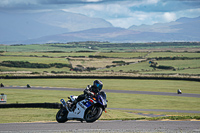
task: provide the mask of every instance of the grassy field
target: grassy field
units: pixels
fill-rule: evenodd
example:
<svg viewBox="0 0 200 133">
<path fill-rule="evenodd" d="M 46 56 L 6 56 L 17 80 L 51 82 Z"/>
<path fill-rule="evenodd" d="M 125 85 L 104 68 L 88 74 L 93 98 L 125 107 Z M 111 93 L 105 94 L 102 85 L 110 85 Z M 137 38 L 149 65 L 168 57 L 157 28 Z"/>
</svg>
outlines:
<svg viewBox="0 0 200 133">
<path fill-rule="evenodd" d="M 190 49 L 194 49 L 192 51 L 199 49 L 200 45 L 200 43 L 198 42 L 162 42 L 154 43 L 156 42 L 148 43 L 119 43 L 99 42 L 91 42 L 86 41 L 88 42 L 75 42 L 63 44 L 64 43 L 58 44 L 60 43 L 48 44 L 42 44 L 22 45 L 0 45 L 0 47 L 1 51 L 18 52 L 35 52 L 54 51 L 60 51 L 69 52 L 74 51 L 72 52 L 81 51 L 96 51 L 107 52 L 111 51 L 120 52 L 128 51 L 128 52 L 140 50 L 149 51 L 161 50 L 160 49 L 175 51 L 173 50 L 175 49 L 179 51 L 190 51 Z"/>
<path fill-rule="evenodd" d="M 112 71 L 117 72 L 121 71 L 126 72 L 134 72 L 134 71 L 138 72 L 136 71 L 141 72 L 148 70 L 148 71 L 152 71 L 153 69 L 148 62 L 140 62 L 142 63 L 137 63 L 133 64 L 120 66 L 103 69 L 99 70 L 96 71 Z"/>
<path fill-rule="evenodd" d="M 127 58 L 142 57 L 146 55 L 148 53 L 146 52 L 100 52 L 96 51 L 98 52 L 63 52 L 59 53 L 58 51 L 58 53 L 46 52 L 7 52 L 1 53 L 1 55 L 8 56 L 34 56 L 32 57 L 36 56 L 40 56 L 57 57 L 61 57 L 78 56 L 83 56 L 87 57 L 91 55 L 94 56 L 104 56 L 108 57 L 123 58 Z"/>
<path fill-rule="evenodd" d="M 48 52 L 5 52 L 0 54 L 3 54 L 1 55 L 8 56 L 32 56 L 32 57 L 36 56 L 43 57 L 41 56 L 56 57 L 62 57 L 77 56 L 83 56 L 88 57 L 90 55 L 95 55 L 99 53 L 95 52 L 63 52 L 59 53 L 61 52 L 56 53 Z"/>
<path fill-rule="evenodd" d="M 30 45 L 22 45 L 14 46 L 10 45 L 8 46 L 0 45 L 1 51 L 6 51 L 5 48 L 9 52 L 1 52 L 0 55 L 1 55 L 0 62 L 5 61 L 28 61 L 31 63 L 47 63 L 45 64 L 56 63 L 70 64 L 75 68 L 82 66 L 86 70 L 88 67 L 97 69 L 96 72 L 118 72 L 123 73 L 150 74 L 148 73 L 155 74 L 161 73 L 168 74 L 174 73 L 175 74 L 200 74 L 199 67 L 200 69 L 200 60 L 195 58 L 200 58 L 200 52 L 196 51 L 196 52 L 188 50 L 184 52 L 180 52 L 168 51 L 161 52 L 164 49 L 160 49 L 160 52 L 156 52 L 151 50 L 144 52 L 135 51 L 132 48 L 136 49 L 136 47 L 131 47 L 128 53 L 125 49 L 118 52 L 110 50 L 111 51 L 105 51 L 101 49 L 111 48 L 111 45 L 116 46 L 112 48 L 122 48 L 123 44 L 118 44 L 110 43 L 109 45 L 106 43 L 99 43 L 93 44 L 89 42 L 87 43 L 56 44 Z M 35 72 L 39 73 L 43 75 L 48 73 L 50 75 L 52 71 L 61 72 L 65 74 L 77 73 L 75 72 L 71 72 L 69 68 L 62 68 L 58 69 L 53 67 L 46 69 L 41 68 L 37 69 L 23 68 L 17 68 L 0 66 L 0 72 L 17 71 L 22 71 L 23 74 L 25 70 L 29 72 L 27 73 Z M 169 70 L 163 69 L 155 69 L 150 66 L 148 58 L 155 58 L 157 57 L 171 57 L 167 60 L 158 60 L 156 61 L 159 65 L 175 67 L 176 71 Z M 121 61 L 127 64 L 112 63 L 113 61 Z M 152 45 L 155 50 L 157 45 L 161 46 L 159 43 L 154 46 L 154 44 L 150 44 L 150 46 Z M 133 44 L 124 44 L 125 47 L 134 46 Z M 98 47 L 98 50 L 91 49 L 88 47 Z M 191 58 L 190 60 L 186 59 L 180 60 L 180 58 Z M 178 57 L 179 59 L 172 60 L 173 57 Z M 140 47 L 140 43 L 134 45 Z M 84 49 L 85 52 L 79 52 Z M 95 58 L 91 58 L 91 56 L 96 56 Z M 70 58 L 70 63 L 68 59 L 65 58 Z M 149 48 L 149 44 L 146 44 Z M 185 43 L 183 48 L 186 46 Z M 70 49 L 75 49 L 71 51 Z M 145 62 L 140 62 L 143 60 Z M 94 72 L 96 70 L 91 70 Z M 130 50 L 132 49 L 132 53 Z M 141 45 L 142 47 L 144 44 Z"/>
<path fill-rule="evenodd" d="M 6 45 L 8 46 L 2 45 L 1 44 L 0 49 L 4 51 L 13 52 L 37 52 L 52 51 L 64 51 L 68 52 L 73 51 L 76 49 L 74 48 L 67 48 L 59 47 L 55 47 L 50 44 L 42 44 L 44 45 L 37 44 L 34 44 L 30 45 Z M 81 49 L 82 48 L 78 49 L 81 50 Z"/>
<path fill-rule="evenodd" d="M 151 58 L 160 57 L 190 57 L 188 58 L 196 57 L 200 57 L 200 53 L 188 52 L 154 52 L 150 53 L 147 57 Z"/>
<path fill-rule="evenodd" d="M 112 63 L 115 61 L 133 62 L 137 62 L 143 60 L 141 59 L 123 59 L 107 58 L 102 58 L 98 59 L 94 58 L 78 58 L 74 59 L 74 58 L 69 61 L 71 62 L 73 67 L 77 67 L 75 66 L 80 65 L 84 67 L 84 68 L 89 67 L 102 68 L 106 68 L 104 67 L 111 65 L 109 66 L 114 65 L 119 65 L 116 63 Z M 108 69 L 103 69 L 104 71 Z"/>
<path fill-rule="evenodd" d="M 167 61 L 157 61 L 157 62 L 159 65 L 172 66 L 176 68 L 176 69 L 180 68 L 178 69 L 191 68 L 195 68 L 200 67 L 200 60 L 169 60 Z"/>
<path fill-rule="evenodd" d="M 199 98 L 182 97 L 168 96 L 148 95 L 140 94 L 131 94 L 107 93 L 108 104 L 108 108 L 118 108 L 141 109 L 156 109 L 179 110 L 193 110 L 199 111 L 200 107 L 200 103 Z M 146 91 L 169 92 L 177 93 L 176 92 L 179 87 L 183 93 L 191 93 L 200 94 L 199 88 L 200 84 L 199 82 L 185 81 L 161 80 L 142 80 L 104 79 L 100 79 L 103 81 L 105 90 L 125 90 Z M 47 90 L 32 90 L 10 89 L 6 89 L 0 88 L 1 93 L 5 93 L 7 96 L 7 103 L 41 103 L 45 102 L 54 103 L 58 103 L 61 98 L 67 99 L 67 96 L 72 95 L 78 95 L 83 93 L 81 90 L 80 92 L 74 91 L 69 91 Z M 58 110 L 56 109 L 0 109 L 1 113 L 0 115 L 2 119 L 1 123 L 16 122 L 45 121 L 55 121 L 55 115 Z M 44 86 L 58 87 L 81 88 L 85 88 L 87 84 L 92 84 L 94 79 L 1 79 L 5 86 L 24 86 L 28 83 L 32 86 Z M 136 111 L 116 110 L 108 109 L 106 114 L 104 112 L 101 118 L 102 120 L 117 119 L 140 119 L 146 117 L 150 119 L 155 119 L 147 116 L 139 115 L 140 113 L 149 114 L 154 114 L 156 115 L 161 114 L 165 116 L 188 116 L 192 117 L 195 116 L 199 116 L 199 114 L 181 113 L 160 112 L 144 111 Z"/>
<path fill-rule="evenodd" d="M 156 109 L 179 110 L 193 110 L 199 111 L 200 107 L 200 103 L 199 98 L 180 97 L 168 96 L 147 95 L 139 94 L 131 94 L 107 93 L 108 101 L 108 108 L 118 108 L 141 109 Z M 45 90 L 32 90 L 10 89 L 1 89 L 1 91 L 7 95 L 7 103 L 42 103 L 46 102 L 53 103 L 58 103 L 61 98 L 67 99 L 67 96 L 72 95 L 78 95 L 83 92 L 69 91 Z M 0 109 L 1 113 L 0 115 L 1 119 L 1 123 L 18 122 L 43 121 L 55 121 L 55 115 L 58 109 Z M 103 113 L 102 119 L 132 119 L 144 117 L 138 114 L 140 111 L 128 111 L 116 110 L 108 109 L 107 113 Z M 172 115 L 193 116 L 197 116 L 200 114 L 175 113 L 165 112 L 167 113 L 159 112 L 153 112 L 154 115 L 155 114 Z M 141 112 L 148 114 L 152 112 L 144 111 Z"/>
<path fill-rule="evenodd" d="M 90 67 L 101 68 L 97 70 L 79 72 L 71 71 L 69 67 L 57 68 L 53 67 L 49 68 L 21 68 L 0 66 L 0 75 L 7 76 L 5 75 L 13 76 L 24 75 L 35 76 L 31 73 L 37 72 L 40 75 L 51 75 L 53 71 L 56 72 L 60 72 L 64 75 L 82 74 L 86 75 L 95 74 L 100 75 L 104 74 L 113 75 L 122 75 L 137 74 L 135 75 L 149 74 L 153 75 L 158 74 L 172 74 L 176 75 L 181 74 L 187 74 L 187 76 L 192 76 L 191 74 L 200 75 L 200 60 L 195 58 L 200 58 L 199 45 L 194 45 L 188 46 L 185 44 L 182 46 L 178 44 L 177 46 L 156 44 L 130 44 L 100 43 L 89 43 L 54 44 L 46 44 L 40 45 L 36 44 L 32 45 L 4 46 L 6 45 L 0 45 L 0 63 L 3 61 L 27 61 L 31 63 L 43 63 L 47 64 L 54 63 L 72 64 L 73 68 L 80 66 L 85 68 Z M 107 93 L 108 99 L 108 108 L 119 108 L 142 109 L 157 109 L 180 110 L 200 110 L 200 105 L 199 98 L 164 96 L 133 94 L 127 94 Z M 120 79 L 100 79 L 103 81 L 105 90 L 122 90 L 143 91 L 166 92 L 176 93 L 177 89 L 181 89 L 183 93 L 187 93 L 200 94 L 199 85 L 200 87 L 200 82 L 169 80 L 142 80 Z M 57 102 L 62 98 L 66 98 L 70 95 L 78 95 L 83 93 L 81 92 L 66 91 L 34 90 L 22 90 L 6 89 L 0 88 L 0 92 L 6 94 L 8 98 L 8 103 L 16 103 Z M 56 109 L 0 109 L 0 116 L 1 120 L 0 123 L 15 122 L 46 121 L 55 121 L 55 115 L 58 110 Z M 2 83 L 6 86 L 25 86 L 29 83 L 31 86 L 54 87 L 79 88 L 85 88 L 88 84 L 92 84 L 94 79 L 60 79 L 56 78 L 54 79 L 0 79 L 0 83 Z M 108 113 L 103 113 L 102 119 L 135 119 L 149 116 L 140 115 L 137 113 L 152 114 L 156 114 L 186 116 L 199 116 L 199 114 L 161 112 L 141 111 L 136 111 L 114 110 L 108 109 Z M 182 58 L 186 57 L 191 59 L 179 60 L 181 59 L 171 60 L 155 60 L 159 65 L 168 66 L 172 66 L 176 70 L 156 69 L 150 66 L 148 58 L 155 58 L 157 57 L 177 57 Z M 121 61 L 126 63 L 124 64 L 112 63 L 115 61 Z M 89 56 L 97 56 L 94 58 L 89 58 Z"/>
<path fill-rule="evenodd" d="M 165 70 L 150 72 L 143 72 L 141 73 L 148 74 L 170 74 L 168 73 L 173 74 L 178 74 L 176 73 L 180 74 L 184 74 L 188 75 L 192 74 L 195 75 L 200 74 L 200 68 L 194 68 L 196 69 L 190 68 L 186 68 L 188 69 L 180 69 L 175 71 L 173 70 Z"/>
<path fill-rule="evenodd" d="M 142 57 L 144 56 L 148 53 L 146 52 L 116 52 L 118 53 L 114 52 L 109 52 L 111 53 L 101 53 L 97 54 L 97 55 L 109 57 L 114 57 L 118 58 L 116 57 L 121 58 L 127 58 Z"/>
<path fill-rule="evenodd" d="M 149 61 L 145 59 L 152 57 L 157 57 L 157 55 L 161 55 L 158 57 L 167 57 L 171 54 L 176 57 L 179 54 L 184 57 L 199 57 L 199 53 L 190 53 L 184 52 L 186 53 L 163 52 L 155 52 L 151 53 L 146 57 L 147 53 L 143 52 L 128 52 L 112 53 L 114 52 L 108 53 L 94 52 L 84 53 L 80 52 L 76 53 L 77 52 L 67 53 L 53 53 L 23 52 L 6 52 L 0 54 L 5 55 L 0 57 L 0 62 L 5 61 L 27 61 L 31 63 L 43 63 L 47 64 L 54 63 L 72 64 L 72 67 L 75 68 L 78 66 L 82 66 L 85 68 L 89 67 L 93 67 L 99 70 L 95 71 L 106 72 L 111 72 L 140 73 L 144 73 L 148 74 L 149 73 L 153 74 L 162 73 L 166 73 L 195 74 L 200 74 L 199 68 L 200 68 L 200 59 L 184 60 L 160 60 L 156 61 L 159 65 L 175 67 L 176 71 L 162 69 L 155 69 L 152 67 L 150 67 Z M 51 68 L 41 68 L 37 69 L 33 68 L 24 68 L 8 67 L 0 66 L 0 71 L 4 72 L 5 71 L 21 71 L 36 72 L 43 74 L 44 70 L 50 73 L 53 71 L 61 71 L 69 73 L 74 73 L 70 72 L 70 68 L 62 68 L 58 69 L 53 67 Z M 105 56 L 111 58 L 87 58 L 91 55 L 96 56 Z M 112 63 L 115 61 L 122 61 L 126 63 L 130 63 L 131 64 L 120 65 L 116 63 Z M 69 61 L 66 57 L 70 58 L 70 63 Z M 13 56 L 17 54 L 19 56 Z M 143 60 L 145 62 L 140 62 Z"/>
</svg>

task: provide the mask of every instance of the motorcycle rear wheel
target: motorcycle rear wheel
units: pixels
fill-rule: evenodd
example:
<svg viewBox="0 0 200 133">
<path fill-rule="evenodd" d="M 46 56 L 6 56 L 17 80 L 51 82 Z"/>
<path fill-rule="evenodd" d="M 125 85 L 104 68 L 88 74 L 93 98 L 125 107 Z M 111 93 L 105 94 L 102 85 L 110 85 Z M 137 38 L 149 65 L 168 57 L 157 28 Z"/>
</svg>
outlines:
<svg viewBox="0 0 200 133">
<path fill-rule="evenodd" d="M 94 122 L 98 119 L 99 119 L 102 114 L 103 110 L 102 107 L 96 106 L 95 106 L 90 109 L 86 111 L 85 116 L 85 121 L 87 122 L 91 122 L 89 123 Z"/>
<path fill-rule="evenodd" d="M 68 112 L 65 108 L 61 108 L 57 113 L 56 115 L 56 119 L 58 123 L 65 123 L 68 119 L 67 118 Z"/>
</svg>

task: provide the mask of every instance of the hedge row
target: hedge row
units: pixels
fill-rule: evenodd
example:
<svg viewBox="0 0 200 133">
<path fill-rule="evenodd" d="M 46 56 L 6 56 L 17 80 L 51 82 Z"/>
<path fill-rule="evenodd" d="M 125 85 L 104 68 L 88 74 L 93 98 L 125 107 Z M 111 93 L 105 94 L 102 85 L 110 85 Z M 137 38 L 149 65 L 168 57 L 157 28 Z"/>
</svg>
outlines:
<svg viewBox="0 0 200 133">
<path fill-rule="evenodd" d="M 154 59 L 159 60 L 194 60 L 197 59 L 195 60 L 200 59 L 200 57 L 157 57 Z M 146 60 L 151 60 L 155 58 L 153 58 L 149 58 Z"/>
<path fill-rule="evenodd" d="M 59 109 L 61 106 L 61 104 L 57 103 L 26 103 L 22 104 L 0 104 L 0 108 L 46 108 Z"/>
<path fill-rule="evenodd" d="M 101 79 L 143 79 L 147 80 L 145 79 L 161 80 L 179 80 L 196 81 L 200 81 L 200 78 L 186 77 L 169 77 L 168 75 L 166 76 L 156 76 L 158 75 L 152 76 L 153 75 L 149 76 L 144 75 L 138 76 L 99 76 L 89 75 L 85 76 L 84 74 L 84 76 L 78 75 L 80 76 L 76 75 L 77 76 L 73 75 L 59 75 L 43 76 L 11 76 L 5 75 L 7 76 L 0 76 L 1 79 L 35 79 L 48 78 L 46 79 L 51 78 L 79 78 L 92 79 L 90 78 L 95 79 L 93 78 L 98 79 L 98 78 Z"/>
<path fill-rule="evenodd" d="M 58 68 L 67 67 L 72 68 L 71 64 L 55 63 L 48 64 L 38 63 L 31 63 L 27 61 L 2 61 L 4 62 L 0 63 L 1 66 L 12 67 L 27 68 L 49 68 L 54 67 Z"/>
</svg>

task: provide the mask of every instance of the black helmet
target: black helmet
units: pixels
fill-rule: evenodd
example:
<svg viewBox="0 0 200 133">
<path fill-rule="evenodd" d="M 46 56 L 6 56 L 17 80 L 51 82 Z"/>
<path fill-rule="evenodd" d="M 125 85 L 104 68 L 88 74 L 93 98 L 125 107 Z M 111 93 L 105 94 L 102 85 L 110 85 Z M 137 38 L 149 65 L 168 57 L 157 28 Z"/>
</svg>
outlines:
<svg viewBox="0 0 200 133">
<path fill-rule="evenodd" d="M 93 87 L 94 86 L 99 89 L 97 90 L 100 91 L 102 89 L 103 85 L 103 83 L 99 80 L 95 80 L 93 83 Z"/>
</svg>

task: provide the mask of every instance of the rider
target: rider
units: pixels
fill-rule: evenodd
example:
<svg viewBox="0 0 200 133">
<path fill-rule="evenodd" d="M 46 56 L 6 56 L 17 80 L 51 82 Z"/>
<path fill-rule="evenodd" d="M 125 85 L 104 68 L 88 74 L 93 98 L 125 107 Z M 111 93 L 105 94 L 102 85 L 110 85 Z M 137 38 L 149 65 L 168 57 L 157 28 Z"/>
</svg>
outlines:
<svg viewBox="0 0 200 133">
<path fill-rule="evenodd" d="M 70 105 L 69 103 L 69 109 L 73 109 L 74 107 L 75 104 L 76 106 L 76 103 L 84 99 L 85 99 L 86 96 L 94 96 L 98 94 L 96 93 L 99 93 L 102 89 L 103 85 L 102 81 L 98 80 L 95 80 L 93 83 L 93 85 L 88 85 L 84 91 L 83 90 L 84 94 L 78 96 L 78 98 L 74 100 Z"/>
</svg>

